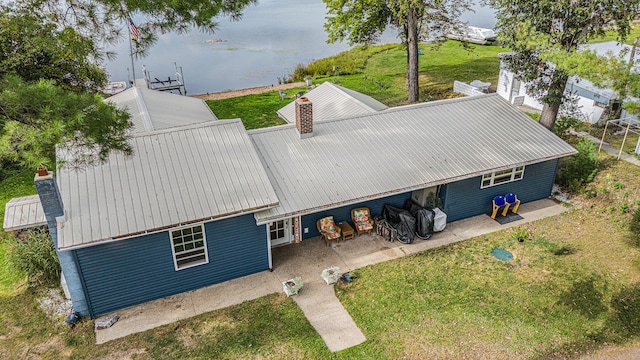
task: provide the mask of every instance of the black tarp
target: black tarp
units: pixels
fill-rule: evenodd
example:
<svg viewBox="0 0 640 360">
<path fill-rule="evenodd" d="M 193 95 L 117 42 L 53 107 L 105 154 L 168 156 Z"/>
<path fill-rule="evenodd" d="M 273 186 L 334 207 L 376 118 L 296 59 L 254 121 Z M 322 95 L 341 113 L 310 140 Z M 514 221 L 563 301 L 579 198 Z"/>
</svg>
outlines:
<svg viewBox="0 0 640 360">
<path fill-rule="evenodd" d="M 422 239 L 429 239 L 433 234 L 433 229 L 435 214 L 433 210 L 425 208 L 416 203 L 412 199 L 408 199 L 405 203 L 405 207 L 415 219 L 416 226 L 415 231 L 416 236 Z"/>
<path fill-rule="evenodd" d="M 406 244 L 408 244 L 412 242 L 415 236 L 416 221 L 409 211 L 389 205 L 384 205 L 382 213 L 382 216 L 397 232 L 396 240 Z"/>
</svg>

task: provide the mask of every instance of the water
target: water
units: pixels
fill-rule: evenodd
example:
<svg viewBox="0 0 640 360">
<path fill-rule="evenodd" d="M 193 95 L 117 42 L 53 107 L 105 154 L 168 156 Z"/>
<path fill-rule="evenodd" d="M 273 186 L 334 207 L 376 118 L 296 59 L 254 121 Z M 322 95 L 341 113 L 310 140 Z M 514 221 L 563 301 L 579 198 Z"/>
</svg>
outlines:
<svg viewBox="0 0 640 360">
<path fill-rule="evenodd" d="M 327 44 L 324 28 L 326 10 L 322 0 L 259 0 L 258 5 L 248 7 L 240 21 L 232 22 L 225 18 L 219 19 L 219 28 L 213 35 L 195 31 L 184 35 L 170 34 L 163 35 L 145 58 L 135 60 L 136 78 L 142 78 L 141 66 L 145 66 L 151 77 L 163 80 L 170 76 L 175 79 L 174 62 L 183 69 L 186 88 L 189 94 L 200 94 L 276 84 L 279 79 L 291 73 L 298 63 L 306 64 L 314 60 L 334 55 L 351 47 L 345 43 Z M 113 49 L 119 56 L 113 61 L 106 64 L 111 81 L 124 81 L 132 77 L 128 42 L 124 41 Z M 475 5 L 476 12 L 463 15 L 462 20 L 476 26 L 492 28 L 496 25 L 493 10 Z M 388 30 L 382 35 L 381 43 L 398 42 L 395 30 Z"/>
</svg>

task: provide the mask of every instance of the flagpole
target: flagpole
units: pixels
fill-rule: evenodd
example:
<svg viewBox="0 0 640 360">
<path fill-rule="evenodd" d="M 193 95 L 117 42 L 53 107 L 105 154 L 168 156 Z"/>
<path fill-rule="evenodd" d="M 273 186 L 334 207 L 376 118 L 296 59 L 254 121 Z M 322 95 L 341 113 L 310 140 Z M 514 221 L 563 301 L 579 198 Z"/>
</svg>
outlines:
<svg viewBox="0 0 640 360">
<path fill-rule="evenodd" d="M 132 35 L 130 30 L 129 32 L 129 36 L 130 54 L 132 67 L 133 83 L 132 85 L 135 86 L 136 77 L 135 72 L 135 67 L 133 54 Z"/>
</svg>

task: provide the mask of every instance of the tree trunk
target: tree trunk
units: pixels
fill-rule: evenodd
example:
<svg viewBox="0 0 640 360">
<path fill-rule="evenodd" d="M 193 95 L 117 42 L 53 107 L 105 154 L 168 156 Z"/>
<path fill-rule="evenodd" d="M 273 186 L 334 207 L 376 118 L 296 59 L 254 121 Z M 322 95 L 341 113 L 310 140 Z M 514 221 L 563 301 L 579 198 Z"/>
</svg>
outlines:
<svg viewBox="0 0 640 360">
<path fill-rule="evenodd" d="M 539 122 L 549 130 L 553 130 L 558 113 L 559 109 L 559 104 L 544 103 Z"/>
<path fill-rule="evenodd" d="M 552 76 L 552 81 L 547 94 L 544 99 L 544 103 L 540 119 L 540 123 L 552 132 L 558 115 L 560 105 L 562 104 L 568 76 L 563 72 L 556 71 Z"/>
<path fill-rule="evenodd" d="M 419 74 L 418 69 L 418 41 L 417 16 L 415 8 L 409 8 L 407 15 L 407 43 L 408 65 L 407 73 L 408 101 L 410 103 L 414 103 L 419 101 L 419 85 L 418 78 Z"/>
</svg>

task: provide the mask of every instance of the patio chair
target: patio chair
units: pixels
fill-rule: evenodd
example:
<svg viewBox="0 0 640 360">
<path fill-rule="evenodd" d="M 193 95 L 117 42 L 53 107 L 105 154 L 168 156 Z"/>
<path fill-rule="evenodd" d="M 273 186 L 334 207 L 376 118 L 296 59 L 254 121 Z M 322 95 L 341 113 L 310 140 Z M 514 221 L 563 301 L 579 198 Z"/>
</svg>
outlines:
<svg viewBox="0 0 640 360">
<path fill-rule="evenodd" d="M 505 195 L 505 201 L 510 205 L 508 206 L 512 207 L 512 213 L 516 213 L 519 207 L 520 203 L 520 201 L 514 193 L 509 193 Z M 502 216 L 506 216 L 509 207 L 506 207 L 503 211 Z"/>
<path fill-rule="evenodd" d="M 498 212 L 500 208 L 504 208 L 503 212 L 503 216 L 507 211 L 510 205 L 510 204 L 505 201 L 505 197 L 503 196 L 495 196 L 492 201 L 493 209 L 491 217 L 493 219 L 495 219 Z"/>
<path fill-rule="evenodd" d="M 370 235 L 372 230 L 374 226 L 374 222 L 370 215 L 369 209 L 365 207 L 360 208 L 351 209 L 351 217 L 355 226 L 358 237 L 361 233 L 366 232 Z"/>
<path fill-rule="evenodd" d="M 338 242 L 341 236 L 341 228 L 336 226 L 334 221 L 333 216 L 328 216 L 317 220 L 317 228 L 322 237 L 324 238 L 327 245 L 332 241 Z"/>
</svg>

